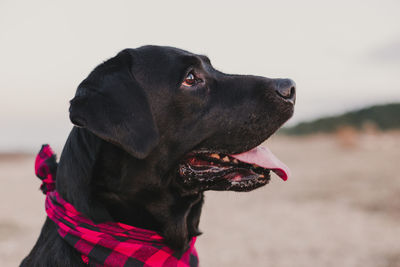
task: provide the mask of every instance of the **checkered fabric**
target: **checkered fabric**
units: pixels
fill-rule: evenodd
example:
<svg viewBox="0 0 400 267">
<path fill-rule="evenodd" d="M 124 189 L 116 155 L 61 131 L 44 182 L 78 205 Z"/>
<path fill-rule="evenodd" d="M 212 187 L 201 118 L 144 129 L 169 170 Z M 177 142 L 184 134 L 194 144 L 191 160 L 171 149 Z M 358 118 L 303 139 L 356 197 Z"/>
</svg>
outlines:
<svg viewBox="0 0 400 267">
<path fill-rule="evenodd" d="M 41 150 L 37 156 L 35 163 L 35 168 L 36 174 L 43 182 L 41 189 L 46 195 L 45 207 L 48 217 L 58 226 L 58 232 L 63 239 L 81 253 L 83 262 L 91 266 L 128 266 L 159 267 L 191 267 L 198 266 L 198 257 L 194 246 L 196 238 L 192 239 L 188 249 L 183 254 L 179 255 L 168 247 L 163 244 L 163 237 L 153 231 L 147 230 L 116 222 L 109 222 L 96 224 L 75 209 L 74 206 L 62 199 L 55 189 L 55 172 L 57 164 L 55 156 L 51 149 L 48 145 L 43 145 Z"/>
</svg>

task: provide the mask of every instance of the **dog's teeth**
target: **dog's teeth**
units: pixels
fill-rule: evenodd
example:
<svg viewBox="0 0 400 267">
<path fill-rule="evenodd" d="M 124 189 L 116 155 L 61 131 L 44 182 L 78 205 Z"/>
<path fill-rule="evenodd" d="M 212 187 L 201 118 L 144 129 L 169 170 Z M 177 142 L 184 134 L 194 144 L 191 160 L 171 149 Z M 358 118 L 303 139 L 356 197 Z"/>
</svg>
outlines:
<svg viewBox="0 0 400 267">
<path fill-rule="evenodd" d="M 233 161 L 236 165 L 237 164 L 239 163 L 237 159 L 233 159 Z"/>
<path fill-rule="evenodd" d="M 209 156 L 216 159 L 220 159 L 220 156 L 218 154 L 214 153 Z"/>
<path fill-rule="evenodd" d="M 228 156 L 225 156 L 225 157 L 221 159 L 225 162 L 229 162 L 230 161 Z"/>
</svg>

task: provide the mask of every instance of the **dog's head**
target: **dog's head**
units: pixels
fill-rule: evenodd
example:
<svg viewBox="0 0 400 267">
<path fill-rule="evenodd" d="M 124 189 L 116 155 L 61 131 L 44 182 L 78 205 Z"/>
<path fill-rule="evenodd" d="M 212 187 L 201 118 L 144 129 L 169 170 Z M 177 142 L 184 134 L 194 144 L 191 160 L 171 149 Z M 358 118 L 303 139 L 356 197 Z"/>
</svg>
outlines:
<svg viewBox="0 0 400 267">
<path fill-rule="evenodd" d="M 295 86 L 293 81 L 286 79 L 270 79 L 262 77 L 245 75 L 228 75 L 214 69 L 208 57 L 169 47 L 147 46 L 134 49 L 127 49 L 97 67 L 80 85 L 70 106 L 70 119 L 77 126 L 86 128 L 102 139 L 118 146 L 134 157 L 153 167 L 157 167 L 160 174 L 175 173 L 175 182 L 186 191 L 223 190 L 249 191 L 267 183 L 269 179 L 269 173 L 272 169 L 285 179 L 287 175 L 286 168 L 268 151 L 257 147 L 293 115 L 295 96 Z"/>
</svg>

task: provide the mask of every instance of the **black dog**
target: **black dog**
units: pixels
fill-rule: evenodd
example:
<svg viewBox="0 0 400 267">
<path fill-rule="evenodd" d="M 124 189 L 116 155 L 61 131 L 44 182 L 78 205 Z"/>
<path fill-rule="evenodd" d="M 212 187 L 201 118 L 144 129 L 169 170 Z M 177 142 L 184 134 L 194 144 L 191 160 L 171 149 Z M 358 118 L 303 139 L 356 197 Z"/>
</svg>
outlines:
<svg viewBox="0 0 400 267">
<path fill-rule="evenodd" d="M 214 69 L 207 57 L 170 47 L 147 46 L 134 49 L 127 49 L 97 67 L 79 86 L 70 107 L 70 119 L 77 126 L 72 129 L 62 153 L 58 167 L 56 188 L 60 195 L 82 213 L 96 222 L 115 221 L 159 232 L 169 247 L 177 251 L 183 251 L 191 238 L 200 234 L 198 227 L 204 190 L 224 190 L 249 191 L 264 185 L 269 181 L 269 171 L 262 163 L 256 166 L 231 155 L 248 151 L 259 145 L 279 128 L 293 113 L 295 94 L 295 84 L 289 79 L 270 79 L 262 77 L 224 74 Z M 79 254 L 58 235 L 55 225 L 48 217 L 37 242 L 31 252 L 22 262 L 22 266 L 85 266 Z"/>
</svg>

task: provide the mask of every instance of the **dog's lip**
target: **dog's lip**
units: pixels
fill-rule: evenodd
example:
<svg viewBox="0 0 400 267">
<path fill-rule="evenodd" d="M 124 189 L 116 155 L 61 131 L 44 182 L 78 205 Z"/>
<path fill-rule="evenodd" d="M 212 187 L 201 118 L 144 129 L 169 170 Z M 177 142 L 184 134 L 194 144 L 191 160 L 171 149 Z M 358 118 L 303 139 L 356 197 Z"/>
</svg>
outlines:
<svg viewBox="0 0 400 267">
<path fill-rule="evenodd" d="M 191 152 L 190 155 L 197 154 L 202 154 L 215 155 L 225 154 L 234 159 L 237 159 L 238 161 L 252 165 L 256 165 L 264 169 L 271 170 L 276 174 L 283 180 L 286 181 L 291 175 L 290 168 L 289 170 L 288 166 L 281 161 L 265 146 L 260 145 L 247 151 L 243 152 L 237 154 L 223 153 L 217 150 L 199 149 Z"/>
<path fill-rule="evenodd" d="M 229 155 L 232 157 L 246 163 L 250 164 L 254 164 L 266 169 L 269 169 L 276 173 L 279 177 L 285 181 L 290 177 L 290 170 L 287 165 L 286 165 L 281 161 L 266 147 L 260 145 L 248 151 L 239 154 Z"/>
</svg>

